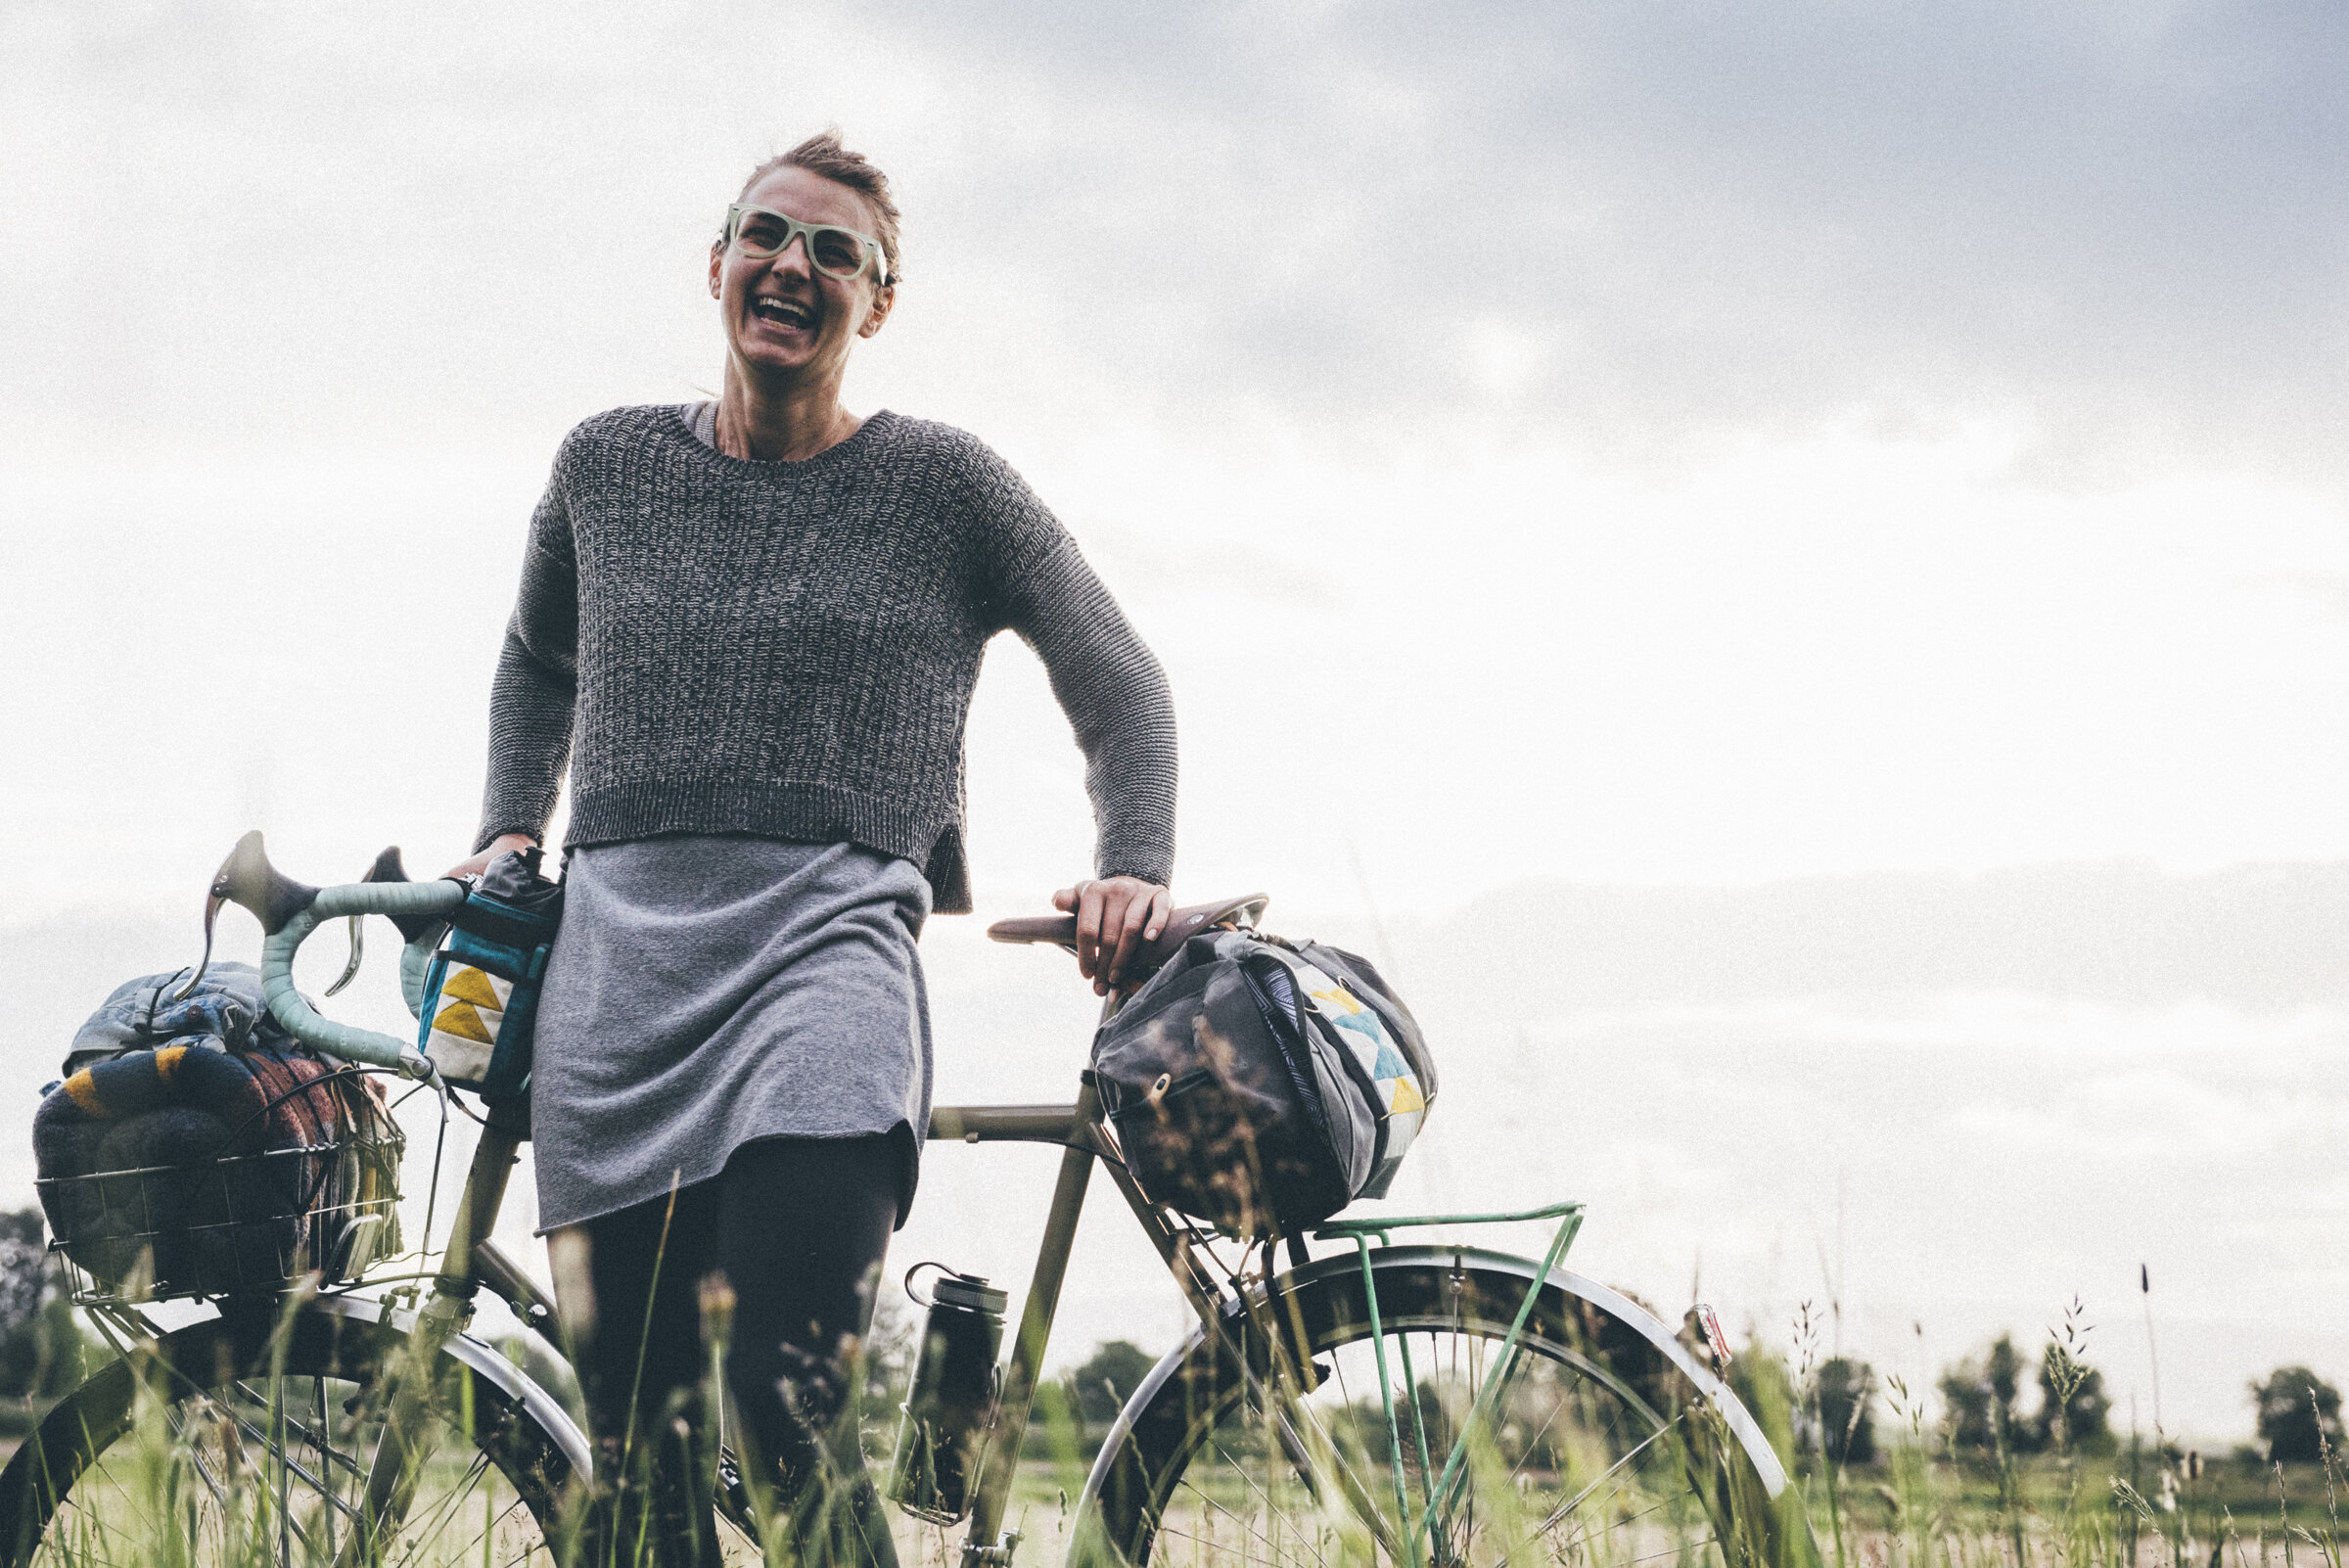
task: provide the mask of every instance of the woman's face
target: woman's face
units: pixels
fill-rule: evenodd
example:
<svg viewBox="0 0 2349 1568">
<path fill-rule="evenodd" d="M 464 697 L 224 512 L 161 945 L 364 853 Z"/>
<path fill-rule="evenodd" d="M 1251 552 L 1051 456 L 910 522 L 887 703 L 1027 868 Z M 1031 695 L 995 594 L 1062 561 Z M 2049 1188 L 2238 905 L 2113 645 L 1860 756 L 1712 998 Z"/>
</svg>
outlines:
<svg viewBox="0 0 2349 1568">
<path fill-rule="evenodd" d="M 731 354 L 748 374 L 799 381 L 838 377 L 855 339 L 876 334 L 888 314 L 894 291 L 880 285 L 878 258 L 852 279 L 838 279 L 812 266 L 804 238 L 796 236 L 778 254 L 763 258 L 749 256 L 739 245 L 727 244 L 713 252 L 710 267 L 710 290 L 719 304 Z M 741 200 L 810 224 L 834 225 L 874 236 L 872 216 L 858 193 L 806 169 L 786 164 L 763 176 Z"/>
</svg>

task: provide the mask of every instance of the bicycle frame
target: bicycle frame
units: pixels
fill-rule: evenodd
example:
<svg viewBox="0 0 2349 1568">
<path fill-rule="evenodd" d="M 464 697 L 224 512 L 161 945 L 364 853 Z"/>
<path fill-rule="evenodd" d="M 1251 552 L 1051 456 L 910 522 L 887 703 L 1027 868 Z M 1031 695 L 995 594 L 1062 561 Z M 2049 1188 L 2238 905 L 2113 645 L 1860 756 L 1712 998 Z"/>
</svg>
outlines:
<svg viewBox="0 0 2349 1568">
<path fill-rule="evenodd" d="M 1012 1562 L 1020 1533 L 1003 1528 L 1005 1515 L 1094 1165 L 1099 1162 L 1163 1259 L 1208 1334 L 1228 1333 L 1234 1302 L 1193 1245 L 1193 1231 L 1176 1226 L 1136 1185 L 1100 1115 L 1097 1094 L 1088 1083 L 1074 1103 L 936 1107 L 927 1132 L 930 1142 L 1047 1144 L 1064 1150 L 1021 1317 L 1001 1369 L 998 1410 L 980 1467 L 961 1550 L 961 1568 L 1002 1568 Z M 1396 1397 L 1417 1381 L 1405 1341 L 1399 1377 L 1390 1376 L 1382 1338 L 1375 1342 L 1382 1404 L 1393 1454 L 1412 1453 L 1420 1476 L 1417 1503 L 1407 1495 L 1402 1462 L 1390 1466 L 1401 1540 L 1381 1535 L 1400 1561 L 1425 1562 L 1433 1525 L 1461 1482 L 1475 1425 L 1505 1384 L 1543 1285 L 1554 1278 L 1584 1221 L 1584 1205 L 1570 1201 L 1527 1211 L 1332 1221 L 1313 1230 L 1313 1240 L 1348 1242 L 1356 1251 L 1375 1336 L 1380 1310 L 1372 1248 L 1390 1243 L 1394 1231 L 1445 1224 L 1559 1222 L 1542 1260 L 1525 1259 L 1526 1294 L 1500 1351 L 1500 1370 L 1488 1384 L 1445 1455 L 1432 1453 L 1420 1401 Z M 512 1260 L 487 1240 L 522 1140 L 518 1128 L 493 1113 L 476 1149 L 429 1304 L 416 1315 L 418 1340 L 437 1349 L 463 1328 L 479 1290 L 486 1286 L 534 1330 L 551 1331 L 554 1307 Z M 369 1477 L 370 1494 L 396 1511 L 409 1467 L 397 1445 L 390 1445 Z M 1681 1351 L 1684 1369 L 1717 1401 L 1727 1394 Z M 1764 1442 L 1743 1409 L 1731 1421 L 1749 1450 Z"/>
<path fill-rule="evenodd" d="M 1189 1248 L 1187 1234 L 1176 1230 L 1131 1178 L 1102 1124 L 1096 1090 L 1087 1083 L 1074 1104 L 1058 1105 L 937 1107 L 927 1134 L 931 1141 L 1043 1143 L 1061 1146 L 1064 1152 L 1027 1297 L 1003 1372 L 996 1423 L 983 1459 L 962 1552 L 964 1568 L 986 1568 L 1009 1563 L 1019 1537 L 1001 1527 L 1094 1162 L 1101 1161 L 1203 1322 L 1215 1322 L 1221 1294 Z"/>
</svg>

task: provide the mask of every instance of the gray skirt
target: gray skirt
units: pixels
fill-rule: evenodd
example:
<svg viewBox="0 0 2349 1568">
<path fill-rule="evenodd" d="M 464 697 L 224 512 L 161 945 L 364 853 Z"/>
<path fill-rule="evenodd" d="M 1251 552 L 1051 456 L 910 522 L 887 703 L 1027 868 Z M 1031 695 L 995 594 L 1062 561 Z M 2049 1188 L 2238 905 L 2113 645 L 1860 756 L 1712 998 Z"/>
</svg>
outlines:
<svg viewBox="0 0 2349 1568">
<path fill-rule="evenodd" d="M 531 1110 L 541 1231 L 600 1217 L 716 1176 L 739 1145 L 767 1136 L 850 1136 L 906 1130 L 900 1219 L 910 1198 L 929 1113 L 932 1059 L 926 990 L 915 942 L 930 909 L 930 886 L 912 862 L 852 844 L 815 845 L 735 836 L 676 836 L 581 848 L 569 857 L 563 922 L 551 956 L 536 1030 Z"/>
</svg>

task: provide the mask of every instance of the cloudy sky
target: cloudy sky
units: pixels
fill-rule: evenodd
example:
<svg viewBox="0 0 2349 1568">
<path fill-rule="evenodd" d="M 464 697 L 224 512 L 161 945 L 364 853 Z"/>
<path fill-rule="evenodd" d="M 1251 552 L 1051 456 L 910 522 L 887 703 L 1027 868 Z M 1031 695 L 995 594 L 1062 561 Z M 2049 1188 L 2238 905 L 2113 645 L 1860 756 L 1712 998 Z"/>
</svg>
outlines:
<svg viewBox="0 0 2349 1568">
<path fill-rule="evenodd" d="M 350 874 L 392 839 L 427 868 L 461 852 L 478 803 L 485 690 L 530 508 L 563 430 L 607 405 L 697 397 L 718 372 L 703 249 L 750 164 L 831 121 L 893 173 L 905 213 L 907 283 L 850 397 L 965 425 L 1008 454 L 1064 517 L 1169 665 L 1186 738 L 1179 893 L 1271 890 L 1278 929 L 1331 935 L 1391 958 L 1436 1033 L 1446 1084 L 1409 1203 L 1592 1196 L 1584 1266 L 1675 1309 L 1692 1288 L 1776 1340 L 1803 1298 L 1841 1300 L 1846 1346 L 1915 1376 L 2006 1327 L 2033 1337 L 2080 1291 L 2118 1391 L 2152 1418 L 2136 1264 L 2152 1264 L 2168 1425 L 2243 1436 L 2242 1380 L 2287 1358 L 2346 1378 L 2349 916 L 2349 18 L 2328 4 L 1536 5 L 380 7 L 19 4 L 0 10 L 0 963 L 20 1005 L 3 1092 L 28 1108 L 73 1022 L 115 978 L 183 960 L 205 873 L 246 826 L 313 881 Z M 1081 763 L 1025 650 L 995 649 L 972 722 L 974 853 L 983 917 L 1034 908 L 1087 853 Z M 1060 1095 L 1082 1058 L 1087 1008 L 1052 956 L 989 948 L 970 920 L 931 930 L 946 1097 Z M 939 1150 L 900 1251 L 1016 1274 L 1047 1157 L 999 1184 L 972 1151 Z M 1077 1290 L 1068 1333 L 1170 1338 L 1175 1308 L 1121 1283 Z M 1132 1256 L 1106 1210 L 1086 1235 L 1105 1264 Z M 28 1160 L 0 1152 L 0 1186 L 28 1194 Z"/>
</svg>

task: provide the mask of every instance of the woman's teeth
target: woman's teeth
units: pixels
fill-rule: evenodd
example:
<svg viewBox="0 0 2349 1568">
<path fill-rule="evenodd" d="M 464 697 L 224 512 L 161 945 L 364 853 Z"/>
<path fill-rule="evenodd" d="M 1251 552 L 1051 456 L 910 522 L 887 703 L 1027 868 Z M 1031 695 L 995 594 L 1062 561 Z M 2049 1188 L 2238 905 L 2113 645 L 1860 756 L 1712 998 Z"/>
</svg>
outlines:
<svg viewBox="0 0 2349 1568">
<path fill-rule="evenodd" d="M 752 309 L 760 318 L 795 327 L 806 327 L 813 324 L 814 314 L 806 307 L 795 302 L 770 297 L 761 297 L 754 300 Z"/>
</svg>

